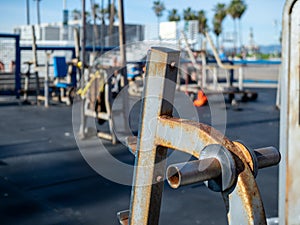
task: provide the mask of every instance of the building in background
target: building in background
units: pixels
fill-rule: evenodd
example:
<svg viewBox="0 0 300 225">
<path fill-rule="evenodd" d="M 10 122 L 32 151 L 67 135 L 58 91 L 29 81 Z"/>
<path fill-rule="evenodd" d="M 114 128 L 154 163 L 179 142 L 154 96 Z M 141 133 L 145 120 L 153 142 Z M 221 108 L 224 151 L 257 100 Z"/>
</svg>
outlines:
<svg viewBox="0 0 300 225">
<path fill-rule="evenodd" d="M 78 20 L 76 21 L 69 21 L 67 25 L 60 23 L 46 23 L 38 25 L 33 25 L 35 26 L 35 30 L 37 42 L 37 45 L 44 45 L 67 46 L 74 46 L 74 28 L 80 28 L 80 21 Z M 113 34 L 110 36 L 108 33 L 109 28 L 108 25 L 97 25 L 98 37 L 102 37 L 104 41 L 96 40 L 95 44 L 98 46 L 104 45 L 104 47 L 111 46 L 119 46 L 118 25 L 113 25 Z M 136 24 L 125 24 L 126 39 L 128 43 L 140 41 L 143 41 L 145 36 L 145 30 L 144 25 Z M 32 45 L 32 30 L 30 25 L 23 25 L 14 28 L 14 33 L 20 35 L 21 45 Z M 87 24 L 86 29 L 86 40 L 87 46 L 93 44 L 93 33 L 94 29 L 92 24 Z"/>
</svg>

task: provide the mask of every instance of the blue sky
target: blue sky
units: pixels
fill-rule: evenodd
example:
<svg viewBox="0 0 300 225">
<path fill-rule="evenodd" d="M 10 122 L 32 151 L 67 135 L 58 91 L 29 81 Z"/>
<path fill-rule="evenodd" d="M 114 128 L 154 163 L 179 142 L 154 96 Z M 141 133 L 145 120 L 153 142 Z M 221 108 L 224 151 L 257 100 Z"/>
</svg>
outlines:
<svg viewBox="0 0 300 225">
<path fill-rule="evenodd" d="M 267 45 L 268 44 L 278 44 L 279 31 L 281 30 L 281 22 L 283 9 L 285 1 L 283 0 L 245 0 L 248 6 L 248 8 L 242 18 L 243 43 L 248 43 L 250 29 L 252 26 L 254 34 L 254 39 L 257 44 Z M 13 33 L 13 27 L 26 24 L 26 0 L 9 0 L 7 1 L 2 1 L 0 11 L 0 33 Z M 124 0 L 125 12 L 125 23 L 156 23 L 157 20 L 152 9 L 153 1 L 151 0 Z M 211 28 L 211 19 L 214 13 L 212 10 L 217 3 L 222 3 L 229 4 L 230 0 L 185 0 L 164 0 L 167 10 L 175 8 L 181 13 L 185 8 L 189 7 L 197 11 L 202 9 L 206 11 L 209 25 Z M 41 23 L 52 22 L 58 22 L 62 21 L 62 14 L 63 0 L 42 0 L 40 3 L 41 19 Z M 30 23 L 36 23 L 36 1 L 30 0 Z M 81 0 L 67 0 L 67 7 L 71 12 L 74 8 L 81 10 Z M 223 28 L 225 32 L 233 32 L 233 20 L 228 16 L 224 21 Z M 161 21 L 167 21 L 168 12 L 169 11 L 165 11 Z M 90 8 L 90 1 L 86 0 L 86 5 L 88 11 Z M 94 0 L 101 5 L 102 0 Z M 108 0 L 104 0 L 105 4 Z"/>
</svg>

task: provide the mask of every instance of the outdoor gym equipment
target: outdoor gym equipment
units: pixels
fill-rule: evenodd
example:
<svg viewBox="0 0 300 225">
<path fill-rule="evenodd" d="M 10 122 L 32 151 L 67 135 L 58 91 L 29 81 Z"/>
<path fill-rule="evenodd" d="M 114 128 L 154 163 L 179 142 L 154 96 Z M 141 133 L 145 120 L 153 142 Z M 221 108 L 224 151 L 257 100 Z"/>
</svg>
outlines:
<svg viewBox="0 0 300 225">
<path fill-rule="evenodd" d="M 73 101 L 74 95 L 75 97 L 76 79 L 76 67 L 75 67 L 73 62 L 66 62 L 66 58 L 63 56 L 55 56 L 53 57 L 54 77 L 54 87 L 58 89 L 59 89 L 59 100 L 60 102 L 64 102 L 68 105 L 71 105 Z"/>
<path fill-rule="evenodd" d="M 85 102 L 84 107 L 84 116 L 96 118 L 100 126 L 101 125 L 108 121 L 109 131 L 107 132 L 101 131 L 97 131 L 97 136 L 104 139 L 110 140 L 113 144 L 117 144 L 117 139 L 115 133 L 115 125 L 113 120 L 112 109 L 113 96 L 112 95 L 112 85 L 111 83 L 112 75 L 116 70 L 118 71 L 121 69 L 117 67 L 98 68 L 94 73 L 89 73 L 89 79 L 85 87 L 81 89 L 77 92 Z M 124 122 L 126 117 L 124 113 L 124 107 L 118 112 L 114 111 L 114 113 L 123 113 Z M 124 81 L 120 81 L 121 89 L 124 85 Z M 86 126 L 82 129 L 86 130 Z"/>
<path fill-rule="evenodd" d="M 228 94 L 229 98 L 230 101 L 234 99 L 235 95 L 238 94 L 242 95 L 242 100 L 245 101 L 252 100 L 256 100 L 258 96 L 259 95 L 255 92 L 247 90 L 244 89 L 243 80 L 244 79 L 243 72 L 243 66 L 241 65 L 230 65 L 224 64 L 220 58 L 216 48 L 209 34 L 206 32 L 205 36 L 208 41 L 213 52 L 213 54 L 217 63 L 217 65 L 212 67 L 213 75 L 213 81 L 212 88 L 209 88 L 206 82 L 206 72 L 204 72 L 203 76 L 203 88 L 212 89 L 213 91 L 220 90 L 224 94 Z M 219 82 L 218 81 L 217 70 L 217 66 L 224 70 L 226 75 L 226 83 L 225 87 L 220 86 Z M 231 71 L 238 71 L 237 86 L 236 88 L 233 84 L 233 77 L 231 77 Z M 210 65 L 209 67 L 208 65 L 207 70 L 211 69 Z M 206 64 L 204 67 L 204 71 L 206 70 L 205 68 Z"/>
<path fill-rule="evenodd" d="M 208 125 L 178 118 L 172 117 L 174 95 L 176 86 L 179 58 L 179 52 L 168 48 L 154 47 L 150 50 L 147 61 L 146 80 L 144 92 L 138 138 L 128 138 L 128 145 L 136 157 L 131 199 L 130 210 L 118 213 L 118 217 L 121 224 L 140 225 L 157 225 L 159 221 L 160 208 L 164 182 L 167 153 L 168 148 L 184 152 L 199 159 L 195 161 L 187 162 L 185 168 L 178 164 L 169 166 L 166 176 L 171 187 L 176 188 L 182 185 L 204 181 L 210 189 L 222 193 L 228 215 L 228 223 L 232 225 L 249 224 L 257 225 L 266 224 L 266 219 L 262 201 L 255 180 L 258 169 L 278 164 L 280 160 L 280 154 L 274 147 L 252 150 L 239 142 L 231 141 L 218 131 Z"/>
<path fill-rule="evenodd" d="M 299 88 L 300 82 L 299 78 L 300 62 L 300 31 L 299 27 L 300 15 L 300 1 L 296 0 L 287 0 L 284 7 L 283 17 L 282 44 L 282 71 L 280 83 L 281 102 L 280 103 L 280 149 L 282 156 L 282 161 L 279 168 L 279 224 L 291 225 L 300 224 L 300 175 L 300 166 L 299 162 L 300 158 L 300 115 L 300 101 Z"/>
<path fill-rule="evenodd" d="M 206 57 L 206 49 L 200 50 L 201 60 L 202 66 L 200 67 L 195 58 L 192 51 L 189 46 L 189 43 L 183 31 L 182 33 L 183 39 L 185 43 L 188 54 L 194 68 L 195 68 L 197 76 L 197 84 L 186 84 L 181 86 L 181 90 L 191 93 L 197 94 L 200 89 L 207 95 L 217 94 L 221 93 L 222 94 L 228 95 L 229 102 L 232 103 L 236 102 L 235 99 L 235 95 L 241 95 L 241 100 L 243 101 L 256 100 L 258 96 L 256 92 L 245 90 L 243 84 L 243 69 L 242 65 L 237 65 L 227 64 L 223 63 L 219 56 L 216 48 L 209 34 L 205 33 L 206 40 L 207 40 L 212 50 L 214 57 L 216 61 L 216 64 L 208 64 Z M 218 71 L 219 68 L 224 70 L 226 79 L 225 85 L 219 82 Z M 237 84 L 234 83 L 233 76 L 234 71 L 238 72 Z M 209 79 L 208 73 L 211 72 L 212 78 L 213 79 Z"/>
</svg>

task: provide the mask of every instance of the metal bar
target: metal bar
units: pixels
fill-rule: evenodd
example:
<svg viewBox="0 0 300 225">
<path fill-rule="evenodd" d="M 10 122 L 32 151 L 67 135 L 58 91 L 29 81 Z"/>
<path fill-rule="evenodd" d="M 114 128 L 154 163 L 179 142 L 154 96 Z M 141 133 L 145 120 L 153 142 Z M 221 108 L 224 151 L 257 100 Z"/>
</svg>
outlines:
<svg viewBox="0 0 300 225">
<path fill-rule="evenodd" d="M 167 117 L 160 117 L 157 127 L 156 145 L 160 145 L 175 149 L 177 149 L 199 158 L 201 149 L 210 144 L 218 144 L 229 150 L 234 155 L 239 157 L 236 163 L 238 165 L 248 165 L 247 159 L 244 154 L 242 149 L 229 140 L 212 127 L 192 121 Z M 249 166 L 245 166 L 242 168 L 236 168 L 239 173 L 237 178 L 236 187 L 234 190 L 226 190 L 222 193 L 228 215 L 228 220 L 230 225 L 241 224 L 246 224 L 261 225 L 266 224 L 265 214 L 258 188 L 251 170 Z M 242 207 L 232 207 L 235 205 L 238 205 Z"/>
<path fill-rule="evenodd" d="M 211 127 L 207 125 L 184 119 L 162 116 L 158 118 L 156 145 L 159 145 L 178 150 L 189 154 L 199 158 L 201 150 L 206 146 L 212 144 L 219 144 L 223 146 L 228 149 L 234 147 L 234 144 L 218 131 Z"/>
<path fill-rule="evenodd" d="M 173 188 L 177 188 L 181 186 L 195 183 L 217 178 L 217 177 L 221 175 L 221 166 L 219 161 L 215 158 L 205 158 L 205 159 L 190 161 L 185 163 L 181 163 L 170 165 L 167 170 L 167 178 L 169 185 Z M 258 163 L 258 167 L 259 169 L 272 166 L 278 164 L 280 160 L 280 153 L 276 148 L 272 147 L 267 147 L 265 148 L 255 149 L 254 151 L 256 159 Z M 224 168 L 229 168 L 228 165 Z"/>
<path fill-rule="evenodd" d="M 38 67 L 39 66 L 38 61 L 36 45 L 36 35 L 35 28 L 32 24 L 31 29 L 32 27 L 32 45 L 33 57 L 34 73 L 35 78 L 36 82 L 36 103 L 38 104 L 39 102 L 40 86 L 39 82 Z M 40 29 L 39 26 L 38 28 Z"/>
<path fill-rule="evenodd" d="M 46 52 L 45 55 L 46 53 L 46 75 L 44 81 L 44 95 L 45 97 L 44 106 L 47 107 L 49 106 L 49 61 L 51 53 Z"/>
<path fill-rule="evenodd" d="M 120 52 L 122 72 L 121 73 L 123 77 L 124 81 L 124 85 L 126 88 L 128 84 L 127 73 L 127 67 L 126 48 L 126 34 L 125 30 L 124 11 L 124 4 L 123 0 L 118 0 L 119 6 L 118 14 L 119 20 L 119 38 Z M 122 93 L 123 109 L 124 109 L 123 118 L 125 130 L 129 131 L 131 129 L 128 127 L 127 118 L 129 117 L 128 98 L 128 92 L 126 91 Z M 113 7 L 112 11 L 115 9 Z M 114 5 L 110 6 L 114 7 Z"/>
<path fill-rule="evenodd" d="M 20 69 L 21 65 L 21 60 L 20 43 L 20 36 L 18 35 L 16 35 L 15 38 L 16 51 L 15 56 L 15 88 L 16 98 L 18 99 L 20 98 L 21 86 L 21 73 Z"/>
<path fill-rule="evenodd" d="M 117 213 L 117 216 L 119 221 L 121 225 L 128 225 L 129 214 L 129 210 L 123 210 L 125 211 L 121 211 Z"/>
<path fill-rule="evenodd" d="M 269 167 L 275 165 L 276 165 L 280 162 L 281 158 L 281 156 L 279 152 L 276 148 L 272 147 L 264 147 L 266 148 L 255 149 L 254 152 L 256 156 L 258 163 L 258 167 L 259 169 Z"/>
<path fill-rule="evenodd" d="M 201 160 L 196 160 L 185 163 L 181 163 L 172 165 L 169 166 L 167 170 L 167 178 L 169 185 L 173 188 L 178 188 L 179 186 L 191 184 L 208 180 L 216 178 L 221 175 L 221 167 L 219 161 L 215 158 L 209 158 Z"/>
<path fill-rule="evenodd" d="M 51 50 L 55 51 L 56 50 L 60 51 L 61 50 L 74 51 L 74 48 L 76 47 L 70 46 L 41 46 L 37 45 L 36 49 L 39 50 Z M 32 49 L 32 47 L 30 46 L 20 46 L 20 48 L 23 52 L 23 50 L 27 51 L 31 51 Z M 104 47 L 103 50 L 104 52 L 109 51 L 115 48 L 116 47 Z M 86 46 L 85 49 L 87 51 L 91 51 L 93 50 L 92 46 Z M 96 46 L 96 51 L 100 51 L 101 50 L 101 46 Z M 14 37 L 17 35 L 11 36 L 12 35 L 7 36 L 7 35 L 3 37 Z M 74 30 L 77 30 L 77 28 L 74 28 Z M 1 38 L 2 36 L 2 34 L 0 34 Z"/>
<path fill-rule="evenodd" d="M 151 49 L 148 58 L 146 80 L 143 102 L 143 108 L 140 121 L 137 154 L 135 165 L 133 187 L 131 199 L 130 214 L 129 224 L 134 225 L 158 225 L 159 218 L 165 168 L 165 160 L 168 148 L 156 146 L 155 141 L 155 131 L 157 131 L 157 118 L 162 115 L 171 115 L 173 110 L 172 105 L 175 91 L 177 75 L 177 68 L 179 60 L 179 52 L 169 49 L 156 47 Z"/>
<path fill-rule="evenodd" d="M 82 63 L 82 67 L 80 68 L 81 74 L 80 78 L 81 80 L 80 85 L 82 89 L 85 85 L 84 71 L 85 69 L 85 54 L 86 36 L 86 17 L 85 12 L 86 7 L 85 0 L 82 0 L 82 21 L 81 40 L 81 50 L 80 59 Z M 86 119 L 84 112 L 85 105 L 85 101 L 83 98 L 81 101 L 81 106 L 80 110 L 81 114 L 80 119 L 81 123 L 79 131 L 79 135 L 81 139 L 85 138 Z"/>
</svg>

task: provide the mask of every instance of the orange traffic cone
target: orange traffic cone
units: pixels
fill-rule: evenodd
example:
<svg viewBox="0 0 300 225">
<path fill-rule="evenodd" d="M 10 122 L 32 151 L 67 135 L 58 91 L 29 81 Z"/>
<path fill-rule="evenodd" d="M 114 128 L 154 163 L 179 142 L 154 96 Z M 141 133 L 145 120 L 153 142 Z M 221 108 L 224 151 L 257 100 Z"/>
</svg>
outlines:
<svg viewBox="0 0 300 225">
<path fill-rule="evenodd" d="M 194 106 L 199 107 L 200 107 L 206 104 L 207 102 L 207 98 L 203 91 L 201 90 L 198 91 L 197 99 L 193 101 Z"/>
</svg>

